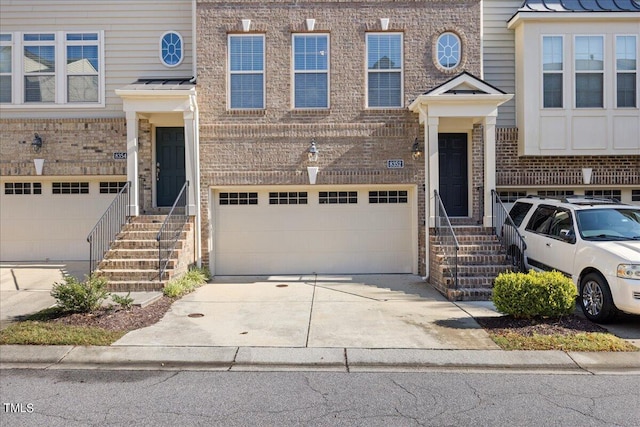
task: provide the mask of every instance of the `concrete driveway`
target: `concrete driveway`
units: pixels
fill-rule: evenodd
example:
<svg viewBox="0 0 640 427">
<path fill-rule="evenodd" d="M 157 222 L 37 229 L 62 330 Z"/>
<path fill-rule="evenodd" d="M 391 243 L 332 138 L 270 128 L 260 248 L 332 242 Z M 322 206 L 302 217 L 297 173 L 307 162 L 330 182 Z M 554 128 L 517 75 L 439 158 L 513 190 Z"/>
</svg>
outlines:
<svg viewBox="0 0 640 427">
<path fill-rule="evenodd" d="M 200 346 L 360 348 L 480 349 L 496 349 L 497 347 L 469 314 L 460 307 L 446 300 L 419 277 L 411 275 L 356 275 L 352 276 L 284 276 L 256 277 L 216 277 L 212 282 L 175 302 L 162 320 L 153 326 L 130 332 L 113 345 L 117 346 Z"/>
<path fill-rule="evenodd" d="M 53 305 L 55 301 L 50 295 L 53 284 L 63 280 L 64 275 L 71 275 L 83 280 L 88 271 L 88 261 L 72 261 L 56 262 L 0 262 L 0 329 L 4 328 L 15 319 L 38 311 Z"/>
</svg>

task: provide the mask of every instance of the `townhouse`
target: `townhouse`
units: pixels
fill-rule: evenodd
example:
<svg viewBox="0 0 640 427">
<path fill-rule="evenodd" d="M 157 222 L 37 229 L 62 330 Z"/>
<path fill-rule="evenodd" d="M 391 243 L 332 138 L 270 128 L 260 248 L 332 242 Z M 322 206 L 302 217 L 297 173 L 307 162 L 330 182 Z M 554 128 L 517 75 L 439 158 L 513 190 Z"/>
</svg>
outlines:
<svg viewBox="0 0 640 427">
<path fill-rule="evenodd" d="M 190 261 L 208 267 L 215 275 L 415 273 L 443 283 L 434 233 L 442 222 L 439 197 L 454 225 L 492 227 L 492 189 L 506 202 L 525 194 L 584 194 L 614 196 L 627 202 L 640 201 L 640 123 L 637 62 L 640 7 L 632 0 L 589 2 L 468 0 L 237 1 L 201 0 L 161 1 L 99 1 L 66 2 L 0 0 L 0 179 L 1 261 L 87 259 L 86 236 L 126 182 L 130 217 L 166 213 L 182 190 L 194 230 Z M 450 281 L 437 287 L 451 298 L 480 296 L 471 280 L 467 294 L 449 293 Z M 490 277 L 481 287 L 490 293 Z M 475 267 L 480 276 L 493 274 Z"/>
</svg>

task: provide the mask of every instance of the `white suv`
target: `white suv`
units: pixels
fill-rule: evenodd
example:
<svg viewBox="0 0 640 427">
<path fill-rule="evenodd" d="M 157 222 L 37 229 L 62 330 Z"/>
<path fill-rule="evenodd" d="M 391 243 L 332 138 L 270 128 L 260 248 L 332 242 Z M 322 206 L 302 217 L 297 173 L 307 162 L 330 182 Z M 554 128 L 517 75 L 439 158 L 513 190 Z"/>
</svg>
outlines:
<svg viewBox="0 0 640 427">
<path fill-rule="evenodd" d="M 640 314 L 640 207 L 621 204 L 611 200 L 576 197 L 562 200 L 536 197 L 528 197 L 516 200 L 509 214 L 526 244 L 525 259 L 526 266 L 538 270 L 557 270 L 572 278 L 579 291 L 578 301 L 586 317 L 593 321 L 603 323 L 612 319 L 619 310 L 634 314 Z"/>
</svg>

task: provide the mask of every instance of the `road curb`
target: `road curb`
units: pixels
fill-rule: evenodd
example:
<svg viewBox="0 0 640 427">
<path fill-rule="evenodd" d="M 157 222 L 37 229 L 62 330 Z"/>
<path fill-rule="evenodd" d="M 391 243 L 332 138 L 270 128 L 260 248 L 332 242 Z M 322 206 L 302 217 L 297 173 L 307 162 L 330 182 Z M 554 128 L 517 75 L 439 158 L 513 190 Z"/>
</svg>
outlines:
<svg viewBox="0 0 640 427">
<path fill-rule="evenodd" d="M 242 371 L 321 370 L 349 372 L 432 370 L 513 370 L 538 371 L 543 370 L 581 373 L 611 373 L 640 374 L 640 352 L 606 352 L 598 353 L 547 351 L 459 350 L 330 348 L 244 347 L 181 347 L 125 346 L 96 347 L 84 346 L 35 346 L 5 345 L 0 347 L 0 369 L 22 368 L 35 369 L 98 369 L 195 370 Z"/>
</svg>

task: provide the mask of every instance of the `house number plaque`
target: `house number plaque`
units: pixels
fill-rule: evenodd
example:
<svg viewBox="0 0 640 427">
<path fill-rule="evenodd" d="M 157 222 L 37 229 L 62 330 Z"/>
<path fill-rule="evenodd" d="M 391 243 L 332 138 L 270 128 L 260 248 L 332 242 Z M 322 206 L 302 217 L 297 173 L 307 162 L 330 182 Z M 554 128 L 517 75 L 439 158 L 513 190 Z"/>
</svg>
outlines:
<svg viewBox="0 0 640 427">
<path fill-rule="evenodd" d="M 392 169 L 404 168 L 404 160 L 400 159 L 396 159 L 394 160 L 387 160 L 387 168 Z"/>
<path fill-rule="evenodd" d="M 127 152 L 114 152 L 113 155 L 113 159 L 116 160 L 126 160 L 127 158 Z"/>
</svg>

